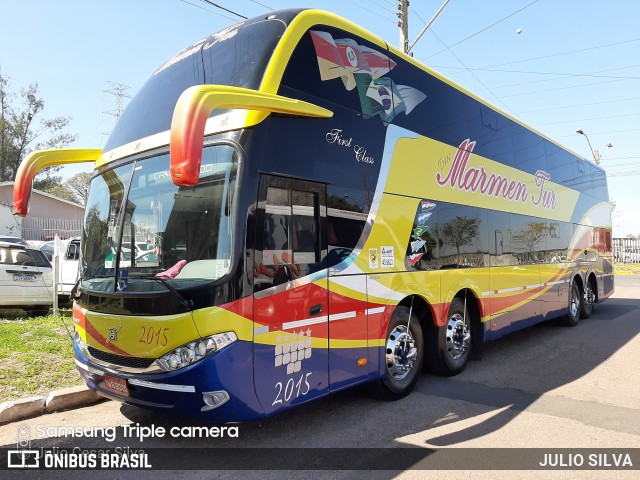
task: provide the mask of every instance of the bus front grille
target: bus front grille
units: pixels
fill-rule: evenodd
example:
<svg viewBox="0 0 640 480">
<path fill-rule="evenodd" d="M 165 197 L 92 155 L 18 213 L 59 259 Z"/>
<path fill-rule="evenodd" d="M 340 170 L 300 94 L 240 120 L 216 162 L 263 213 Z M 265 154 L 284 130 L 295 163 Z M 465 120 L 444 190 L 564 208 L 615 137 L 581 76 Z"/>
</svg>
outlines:
<svg viewBox="0 0 640 480">
<path fill-rule="evenodd" d="M 140 369 L 148 369 L 156 359 L 150 358 L 143 358 L 123 356 L 103 351 L 90 346 L 88 346 L 88 353 L 97 360 L 122 367 Z"/>
</svg>

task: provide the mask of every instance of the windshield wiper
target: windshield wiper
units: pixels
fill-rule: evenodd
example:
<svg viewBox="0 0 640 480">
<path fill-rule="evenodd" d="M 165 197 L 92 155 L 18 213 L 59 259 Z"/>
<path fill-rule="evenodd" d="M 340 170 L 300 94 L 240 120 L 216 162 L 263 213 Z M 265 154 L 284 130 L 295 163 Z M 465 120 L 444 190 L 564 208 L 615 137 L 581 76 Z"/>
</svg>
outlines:
<svg viewBox="0 0 640 480">
<path fill-rule="evenodd" d="M 146 275 L 134 275 L 129 278 L 142 279 L 153 280 L 159 282 L 169 290 L 178 300 L 180 304 L 184 307 L 186 311 L 194 311 L 194 301 L 190 299 L 186 299 L 176 288 L 169 284 L 168 280 L 161 277 Z"/>
</svg>

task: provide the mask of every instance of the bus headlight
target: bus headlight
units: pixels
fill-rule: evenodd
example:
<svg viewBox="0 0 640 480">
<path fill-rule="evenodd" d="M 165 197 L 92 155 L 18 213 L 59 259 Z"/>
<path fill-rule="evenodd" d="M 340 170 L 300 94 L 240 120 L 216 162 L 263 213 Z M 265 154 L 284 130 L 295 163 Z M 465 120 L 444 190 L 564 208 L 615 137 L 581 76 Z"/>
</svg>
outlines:
<svg viewBox="0 0 640 480">
<path fill-rule="evenodd" d="M 173 350 L 155 361 L 164 371 L 172 371 L 183 368 L 196 362 L 218 350 L 223 348 L 237 340 L 237 335 L 233 332 L 226 332 L 199 339 L 188 343 Z"/>
<path fill-rule="evenodd" d="M 86 350 L 86 343 L 85 343 L 77 329 L 76 330 L 74 326 L 75 333 L 74 331 L 74 339 L 80 350 L 83 354 Z"/>
</svg>

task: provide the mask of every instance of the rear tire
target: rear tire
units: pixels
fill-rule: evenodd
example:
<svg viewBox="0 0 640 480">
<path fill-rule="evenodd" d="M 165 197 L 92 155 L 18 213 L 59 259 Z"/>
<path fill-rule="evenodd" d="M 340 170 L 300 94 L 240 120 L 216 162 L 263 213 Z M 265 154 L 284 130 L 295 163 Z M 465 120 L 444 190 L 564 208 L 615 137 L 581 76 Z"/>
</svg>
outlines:
<svg viewBox="0 0 640 480">
<path fill-rule="evenodd" d="M 451 376 L 461 373 L 467 365 L 472 346 L 471 327 L 471 318 L 467 309 L 465 313 L 465 306 L 463 298 L 455 297 L 451 303 L 446 324 L 441 327 L 432 326 L 429 332 L 427 352 L 429 359 L 429 369 L 438 375 Z"/>
<path fill-rule="evenodd" d="M 586 288 L 582 300 L 580 311 L 580 318 L 583 319 L 590 317 L 594 310 L 596 299 L 596 286 L 594 285 L 592 280 L 588 280 Z"/>
<path fill-rule="evenodd" d="M 569 297 L 568 310 L 566 315 L 558 320 L 561 325 L 573 327 L 577 325 L 583 308 L 583 298 L 581 290 L 577 283 L 573 281 L 569 290 Z"/>
<path fill-rule="evenodd" d="M 398 306 L 392 315 L 385 338 L 384 365 L 383 375 L 375 385 L 374 395 L 389 400 L 395 400 L 405 397 L 414 389 L 422 368 L 424 345 L 423 335 L 420 323 L 416 315 L 412 312 L 408 332 L 406 327 L 409 322 L 409 308 L 402 306 Z"/>
</svg>

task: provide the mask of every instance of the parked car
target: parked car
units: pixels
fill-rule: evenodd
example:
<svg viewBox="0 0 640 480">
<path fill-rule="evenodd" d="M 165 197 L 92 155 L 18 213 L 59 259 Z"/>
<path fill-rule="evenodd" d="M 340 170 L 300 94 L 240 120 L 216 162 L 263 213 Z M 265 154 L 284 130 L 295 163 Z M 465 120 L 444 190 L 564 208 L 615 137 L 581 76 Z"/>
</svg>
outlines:
<svg viewBox="0 0 640 480">
<path fill-rule="evenodd" d="M 29 244 L 25 240 L 19 237 L 2 235 L 4 236 L 0 236 L 0 242 L 4 242 L 11 243 L 19 244 L 27 246 Z"/>
<path fill-rule="evenodd" d="M 21 308 L 30 316 L 46 315 L 53 302 L 53 276 L 51 264 L 41 251 L 16 243 L 0 242 L 0 308 Z"/>
<path fill-rule="evenodd" d="M 39 247 L 39 250 L 46 256 L 49 261 L 52 261 L 54 250 L 54 242 L 52 241 L 48 241 L 50 242 L 45 242 L 43 245 Z"/>
<path fill-rule="evenodd" d="M 58 294 L 60 302 L 65 302 L 69 301 L 70 293 L 78 278 L 78 268 L 80 248 L 80 238 L 76 237 L 68 240 L 61 240 L 64 247 L 64 252 L 60 257 L 60 270 L 58 280 Z M 54 242 L 50 241 L 41 246 L 40 250 L 47 258 L 51 263 L 53 260 L 54 248 Z"/>
</svg>

